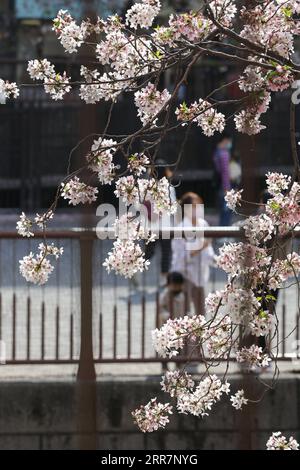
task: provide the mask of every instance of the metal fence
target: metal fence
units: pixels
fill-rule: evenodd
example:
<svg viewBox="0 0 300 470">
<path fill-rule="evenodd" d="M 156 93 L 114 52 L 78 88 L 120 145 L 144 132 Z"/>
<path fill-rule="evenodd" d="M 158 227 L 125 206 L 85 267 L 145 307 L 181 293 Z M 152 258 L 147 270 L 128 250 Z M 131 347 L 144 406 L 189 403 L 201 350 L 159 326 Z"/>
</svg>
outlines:
<svg viewBox="0 0 300 470">
<path fill-rule="evenodd" d="M 107 273 L 102 264 L 113 241 L 97 239 L 94 231 L 73 230 L 62 232 L 49 232 L 49 242 L 53 242 L 58 246 L 64 246 L 64 254 L 51 276 L 47 285 L 42 287 L 29 285 L 20 275 L 18 269 L 18 260 L 35 249 L 40 240 L 36 239 L 21 240 L 15 233 L 0 232 L 0 338 L 6 348 L 6 364 L 29 364 L 78 363 L 82 356 L 88 353 L 89 360 L 98 363 L 163 362 L 156 354 L 151 344 L 151 332 L 159 323 L 160 276 L 159 263 L 159 249 L 152 259 L 150 269 L 133 282 Z M 288 360 L 298 355 L 299 327 L 296 286 L 280 292 L 277 308 L 277 314 L 280 320 L 280 335 L 279 359 Z M 239 228 L 226 230 L 210 228 L 204 233 L 214 239 L 214 244 L 225 237 L 235 238 L 240 236 Z M 212 268 L 209 282 L 206 293 L 222 288 L 226 275 L 216 268 Z M 186 358 L 183 354 L 176 360 L 185 362 Z"/>
</svg>

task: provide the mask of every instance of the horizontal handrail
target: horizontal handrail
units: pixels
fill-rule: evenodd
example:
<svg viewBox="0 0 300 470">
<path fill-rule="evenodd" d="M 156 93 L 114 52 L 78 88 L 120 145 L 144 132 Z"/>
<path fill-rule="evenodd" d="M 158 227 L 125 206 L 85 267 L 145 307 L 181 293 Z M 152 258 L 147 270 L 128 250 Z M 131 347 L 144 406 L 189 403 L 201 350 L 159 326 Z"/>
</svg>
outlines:
<svg viewBox="0 0 300 470">
<path fill-rule="evenodd" d="M 242 226 L 222 227 L 221 226 L 199 227 L 185 226 L 187 227 L 166 227 L 160 230 L 154 230 L 155 233 L 161 234 L 170 234 L 171 237 L 182 234 L 182 231 L 185 235 L 198 233 L 203 234 L 205 237 L 216 238 L 238 238 L 243 236 L 244 232 Z M 88 228 L 82 227 L 72 227 L 74 228 L 62 229 L 55 229 L 47 230 L 45 233 L 41 231 L 35 232 L 34 238 L 46 238 L 79 238 L 77 239 L 88 237 L 98 239 L 100 234 L 104 234 L 113 239 L 115 234 L 113 227 Z M 15 231 L 0 231 L 0 239 L 25 239 Z M 300 237 L 300 227 L 293 230 L 293 234 L 296 238 Z"/>
</svg>

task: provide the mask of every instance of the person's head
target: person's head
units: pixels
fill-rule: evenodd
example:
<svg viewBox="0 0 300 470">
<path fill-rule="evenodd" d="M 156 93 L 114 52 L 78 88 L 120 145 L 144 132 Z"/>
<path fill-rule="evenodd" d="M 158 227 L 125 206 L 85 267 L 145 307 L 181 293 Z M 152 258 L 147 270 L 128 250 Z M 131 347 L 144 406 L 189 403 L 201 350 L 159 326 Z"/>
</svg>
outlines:
<svg viewBox="0 0 300 470">
<path fill-rule="evenodd" d="M 175 271 L 173 272 L 168 273 L 167 278 L 167 287 L 170 293 L 177 294 L 183 291 L 184 279 L 183 275 L 180 273 Z"/>
<path fill-rule="evenodd" d="M 219 137 L 217 144 L 217 147 L 223 149 L 231 150 L 233 142 L 232 143 L 232 138 L 229 133 L 223 132 Z"/>
<path fill-rule="evenodd" d="M 202 197 L 200 197 L 197 193 L 191 192 L 186 192 L 182 197 L 180 201 L 182 209 L 183 210 L 185 215 L 186 215 L 191 219 L 193 223 L 196 223 L 197 218 L 199 218 L 199 214 L 203 212 L 201 211 L 203 210 L 199 211 L 199 206 L 204 204 Z"/>
<path fill-rule="evenodd" d="M 168 179 L 172 178 L 173 174 L 173 172 L 166 161 L 165 160 L 160 158 L 161 159 L 156 160 L 155 163 L 155 171 L 158 179 L 165 177 Z"/>
</svg>

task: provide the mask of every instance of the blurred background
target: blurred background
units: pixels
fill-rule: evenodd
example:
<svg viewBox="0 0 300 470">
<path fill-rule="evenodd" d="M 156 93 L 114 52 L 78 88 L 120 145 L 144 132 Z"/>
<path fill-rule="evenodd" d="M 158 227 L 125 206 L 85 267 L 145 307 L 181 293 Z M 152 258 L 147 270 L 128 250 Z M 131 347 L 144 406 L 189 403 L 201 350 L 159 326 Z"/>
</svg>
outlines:
<svg viewBox="0 0 300 470">
<path fill-rule="evenodd" d="M 0 160 L 1 164 L 0 185 L 0 209 L 16 209 L 33 210 L 50 205 L 57 185 L 65 174 L 68 154 L 81 137 L 91 131 L 99 132 L 104 126 L 108 103 L 87 106 L 80 100 L 76 91 L 67 95 L 63 102 L 53 102 L 40 86 L 26 86 L 22 91 L 20 99 L 0 107 Z M 65 54 L 52 29 L 52 20 L 59 8 L 67 8 L 75 18 L 98 14 L 104 18 L 114 12 L 122 14 L 132 2 L 117 0 L 106 1 L 102 0 L 52 0 L 0 0 L 0 69 L 2 78 L 21 83 L 31 83 L 25 68 L 29 59 L 47 57 L 59 71 L 65 70 L 76 80 L 79 76 L 80 65 L 90 60 L 83 48 L 78 55 Z M 242 167 L 242 185 L 253 199 L 257 199 L 267 170 L 290 172 L 291 166 L 289 135 L 289 90 L 273 97 L 270 110 L 263 118 L 263 122 L 268 128 L 254 138 L 241 136 L 235 133 L 232 154 Z M 207 138 L 195 127 L 192 131 L 177 173 L 180 184 L 178 196 L 189 190 L 201 193 L 208 211 L 214 211 L 216 201 L 212 185 L 213 166 L 212 157 L 216 142 L 216 138 Z M 205 96 L 213 89 L 236 78 L 239 71 L 229 62 L 209 58 L 201 60 L 193 69 L 186 87 L 182 87 L 179 97 L 189 103 L 200 96 Z M 113 134 L 130 132 L 139 126 L 131 97 L 125 96 L 118 101 L 113 114 L 110 130 Z M 171 163 L 176 160 L 178 148 L 182 140 L 182 132 L 176 132 L 163 142 L 159 157 Z M 164 1 L 160 20 L 162 24 L 171 10 L 182 11 L 193 5 L 193 1 Z M 241 96 L 238 87 L 234 84 L 217 95 L 217 99 L 233 99 Z M 102 201 L 113 201 L 113 188 L 101 188 Z M 172 72 L 168 71 L 163 78 L 163 87 L 172 87 Z M 233 119 L 228 121 L 227 132 L 233 133 Z"/>
<path fill-rule="evenodd" d="M 20 240 L 15 233 L 16 220 L 21 211 L 31 214 L 48 207 L 52 201 L 57 187 L 65 175 L 70 151 L 86 134 L 104 130 L 108 109 L 107 102 L 89 106 L 80 100 L 76 91 L 69 93 L 62 103 L 50 100 L 41 87 L 31 85 L 26 69 L 28 60 L 47 57 L 59 71 L 65 70 L 75 81 L 79 76 L 80 65 L 91 61 L 84 47 L 77 55 L 65 54 L 52 29 L 52 20 L 60 8 L 68 9 L 76 19 L 98 15 L 104 17 L 116 12 L 122 15 L 133 2 L 121 0 L 0 0 L 0 78 L 30 84 L 22 89 L 20 98 L 0 106 L 0 346 L 6 365 L 0 368 L 0 449 L 60 449 L 83 448 L 132 449 L 208 449 L 263 448 L 272 430 L 299 432 L 299 366 L 299 329 L 296 285 L 280 294 L 277 307 L 281 322 L 279 353 L 283 375 L 276 392 L 270 392 L 270 401 L 236 414 L 230 405 L 220 405 L 212 418 L 174 417 L 169 432 L 144 437 L 133 425 L 130 412 L 153 396 L 158 396 L 162 364 L 151 345 L 151 330 L 160 323 L 160 297 L 165 285 L 162 281 L 162 247 L 158 246 L 151 255 L 151 268 L 131 282 L 107 273 L 101 265 L 113 241 L 98 241 L 92 231 L 81 232 L 77 228 L 88 225 L 96 227 L 95 206 L 87 214 L 61 201 L 49 240 L 66 250 L 46 287 L 28 285 L 18 272 L 18 260 L 37 247 L 39 240 Z M 264 176 L 267 171 L 291 172 L 291 156 L 289 136 L 290 90 L 273 96 L 269 112 L 262 117 L 267 129 L 254 138 L 235 133 L 232 120 L 228 121 L 227 132 L 233 136 L 232 156 L 242 169 L 239 185 L 245 189 L 245 198 L 258 201 L 264 185 Z M 218 138 L 206 138 L 196 126 L 191 132 L 182 159 L 174 177 L 178 199 L 189 190 L 203 197 L 206 218 L 211 225 L 218 225 L 217 197 L 213 179 L 213 155 Z M 180 98 L 188 103 L 239 77 L 239 70 L 228 60 L 202 59 L 192 70 L 187 85 L 180 90 Z M 115 105 L 109 130 L 113 134 L 132 132 L 140 126 L 131 96 L 122 96 Z M 164 139 L 158 157 L 171 164 L 176 161 L 184 129 Z M 171 11 L 180 12 L 199 5 L 198 1 L 163 1 L 160 22 L 164 22 Z M 226 277 L 212 265 L 205 287 L 206 293 L 222 288 Z M 215 252 L 223 241 L 237 239 L 240 233 L 223 230 L 215 234 L 212 245 Z M 238 86 L 232 85 L 217 95 L 217 99 L 234 99 L 240 96 Z M 101 187 L 99 202 L 117 203 L 111 187 Z M 231 363 L 233 389 L 245 384 L 239 369 Z M 174 78 L 170 71 L 163 76 L 161 85 L 172 89 Z M 85 157 L 82 147 L 74 157 L 77 164 Z M 222 374 L 225 368 L 220 364 L 215 371 Z M 283 411 L 282 403 L 288 400 L 289 408 Z M 271 369 L 263 380 L 272 380 Z M 300 60 L 299 47 L 296 60 Z"/>
</svg>

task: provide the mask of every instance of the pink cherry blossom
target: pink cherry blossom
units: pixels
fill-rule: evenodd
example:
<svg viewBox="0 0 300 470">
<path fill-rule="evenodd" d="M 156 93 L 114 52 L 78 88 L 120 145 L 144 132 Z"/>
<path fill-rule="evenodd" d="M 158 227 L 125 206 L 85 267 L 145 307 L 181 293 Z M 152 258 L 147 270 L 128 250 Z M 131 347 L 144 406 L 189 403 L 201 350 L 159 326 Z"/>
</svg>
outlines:
<svg viewBox="0 0 300 470">
<path fill-rule="evenodd" d="M 299 444 L 292 436 L 288 439 L 280 432 L 273 432 L 271 436 L 268 440 L 266 446 L 268 451 L 269 450 L 299 450 Z"/>
<path fill-rule="evenodd" d="M 61 195 L 64 199 L 69 200 L 69 204 L 73 205 L 77 205 L 81 203 L 84 204 L 90 204 L 97 200 L 98 189 L 90 186 L 79 180 L 80 179 L 76 176 L 71 179 L 66 183 L 61 183 Z"/>
<path fill-rule="evenodd" d="M 157 402 L 157 398 L 154 398 L 144 406 L 142 406 L 134 411 L 132 415 L 135 422 L 142 432 L 152 432 L 165 427 L 169 422 L 169 417 L 172 413 L 172 406 L 168 403 L 164 404 Z"/>
</svg>

